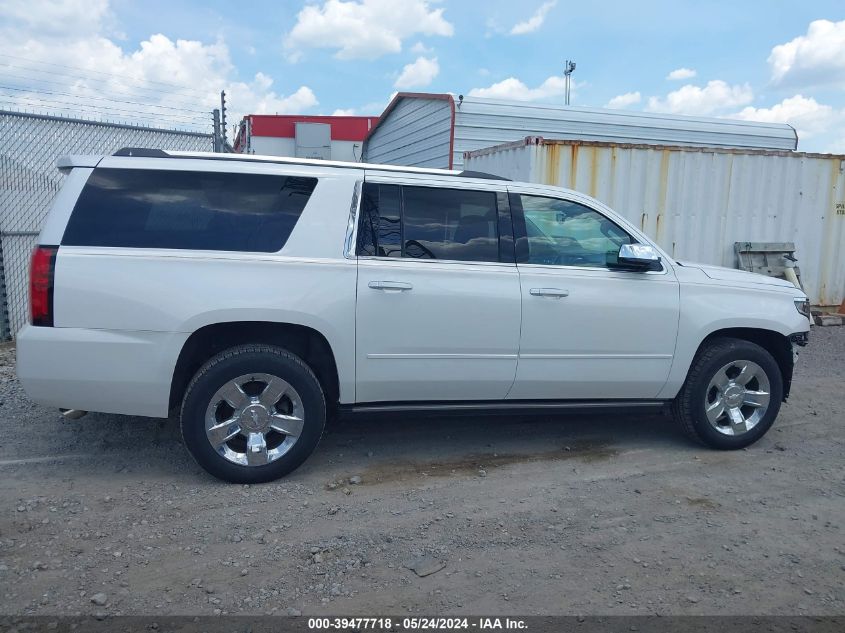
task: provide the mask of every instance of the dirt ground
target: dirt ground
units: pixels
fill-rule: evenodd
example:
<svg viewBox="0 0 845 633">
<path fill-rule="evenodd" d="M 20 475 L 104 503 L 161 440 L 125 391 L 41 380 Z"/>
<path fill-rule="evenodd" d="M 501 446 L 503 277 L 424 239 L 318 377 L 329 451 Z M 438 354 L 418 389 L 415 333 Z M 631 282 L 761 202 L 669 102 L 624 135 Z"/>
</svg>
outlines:
<svg viewBox="0 0 845 633">
<path fill-rule="evenodd" d="M 844 614 L 845 602 L 845 328 L 815 328 L 800 359 L 791 398 L 770 433 L 750 449 L 737 452 L 715 452 L 692 445 L 665 417 L 623 417 L 355 419 L 331 428 L 313 457 L 293 475 L 277 483 L 252 487 L 222 484 L 206 475 L 191 460 L 172 421 L 93 414 L 72 423 L 28 400 L 14 378 L 14 349 L 0 351 L 0 614 L 405 614 Z M 437 570 L 423 578 L 407 567 L 415 560 L 421 573 Z"/>
</svg>

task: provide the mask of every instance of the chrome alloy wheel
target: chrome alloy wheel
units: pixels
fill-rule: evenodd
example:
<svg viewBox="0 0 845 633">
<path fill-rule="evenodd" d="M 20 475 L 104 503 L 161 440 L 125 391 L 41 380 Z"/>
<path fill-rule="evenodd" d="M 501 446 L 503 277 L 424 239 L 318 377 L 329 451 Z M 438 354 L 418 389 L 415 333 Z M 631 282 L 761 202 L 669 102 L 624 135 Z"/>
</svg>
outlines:
<svg viewBox="0 0 845 633">
<path fill-rule="evenodd" d="M 769 379 L 762 367 L 754 362 L 746 360 L 736 360 L 725 365 L 715 373 L 708 386 L 704 403 L 706 416 L 712 427 L 722 434 L 733 436 L 740 435 L 754 428 L 764 416 L 769 406 L 771 396 Z"/>
<path fill-rule="evenodd" d="M 258 373 L 243 375 L 227 382 L 211 398 L 205 416 L 206 435 L 213 448 L 223 457 L 236 464 L 248 466 L 261 466 L 272 462 L 287 453 L 299 439 L 304 423 L 304 408 L 299 394 L 288 382 L 269 374 Z"/>
</svg>

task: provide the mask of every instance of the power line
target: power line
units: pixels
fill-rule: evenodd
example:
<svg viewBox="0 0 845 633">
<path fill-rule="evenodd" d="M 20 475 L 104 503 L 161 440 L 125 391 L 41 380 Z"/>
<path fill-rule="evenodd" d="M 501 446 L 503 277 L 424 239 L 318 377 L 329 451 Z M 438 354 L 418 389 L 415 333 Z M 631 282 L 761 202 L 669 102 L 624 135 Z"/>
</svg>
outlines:
<svg viewBox="0 0 845 633">
<path fill-rule="evenodd" d="M 112 73 L 56 63 L 30 59 L 18 56 L 11 55 L 4 53 L 0 53 L 0 57 L 15 59 L 31 63 L 80 71 L 86 73 L 94 73 L 117 78 L 128 81 L 142 82 L 161 85 L 170 88 L 175 88 L 184 89 L 184 86 L 177 84 L 148 79 L 135 79 Z"/>
<path fill-rule="evenodd" d="M 200 119 L 191 119 L 169 116 L 161 116 L 156 113 L 108 108 L 104 108 L 60 101 L 52 101 L 28 97 L 22 98 L 1 93 L 0 96 L 5 98 L 12 103 L 25 103 L 33 107 L 56 108 L 81 112 L 94 112 L 108 116 L 130 116 L 138 118 L 146 118 L 152 120 L 160 120 L 189 125 L 198 125 L 206 123 Z"/>
<path fill-rule="evenodd" d="M 54 99 L 43 99 L 36 97 L 12 95 L 0 93 L 0 95 L 8 99 L 13 102 L 20 101 L 34 102 L 38 104 L 42 107 L 57 107 L 68 109 L 67 106 L 80 111 L 88 111 L 103 112 L 111 116 L 120 115 L 129 115 L 147 118 L 154 120 L 158 117 L 173 121 L 177 120 L 188 123 L 198 123 L 203 120 L 198 117 L 186 116 L 167 114 L 163 115 L 158 113 L 124 109 L 110 106 L 96 105 L 91 105 Z"/>
<path fill-rule="evenodd" d="M 63 107 L 49 109 L 42 106 L 36 106 L 0 100 L 0 106 L 6 106 L 11 110 L 25 113 L 48 114 L 56 116 L 68 116 L 95 122 L 99 121 L 103 122 L 127 124 L 136 124 L 140 121 L 149 127 L 156 127 L 169 130 L 174 129 L 164 124 L 181 128 L 185 131 L 199 132 L 205 132 L 202 125 L 196 124 L 188 124 L 139 116 L 135 116 L 130 119 L 103 112 L 83 112 Z"/>
<path fill-rule="evenodd" d="M 7 71 L 2 71 L 1 77 L 6 78 L 19 79 L 29 83 L 45 84 L 51 87 L 67 88 L 68 80 L 77 80 L 87 82 L 104 82 L 107 80 L 98 78 L 74 77 L 65 74 L 37 69 L 22 69 L 62 76 L 65 81 L 61 81 L 11 73 Z M 121 91 L 127 91 L 127 96 L 145 99 L 151 98 L 151 94 L 142 94 L 146 92 L 156 95 L 166 95 L 167 98 L 175 102 L 188 102 L 192 103 L 195 101 L 196 93 L 183 93 L 187 96 L 175 96 L 170 92 L 149 88 L 135 88 L 127 86 L 117 85 L 118 86 L 110 85 L 111 90 L 117 88 Z M 11 68 L 18 69 L 8 64 L 0 62 L 0 66 L 5 66 Z"/>
<path fill-rule="evenodd" d="M 116 103 L 137 105 L 146 107 L 173 110 L 181 112 L 192 113 L 203 115 L 207 115 L 207 111 L 193 110 L 171 106 L 141 102 L 86 95 L 79 95 L 70 93 L 50 91 L 39 89 L 20 88 L 11 86 L 0 85 L 0 89 L 11 90 L 20 92 L 42 94 L 56 96 L 63 96 L 78 99 L 88 99 L 100 101 L 107 101 Z"/>
</svg>

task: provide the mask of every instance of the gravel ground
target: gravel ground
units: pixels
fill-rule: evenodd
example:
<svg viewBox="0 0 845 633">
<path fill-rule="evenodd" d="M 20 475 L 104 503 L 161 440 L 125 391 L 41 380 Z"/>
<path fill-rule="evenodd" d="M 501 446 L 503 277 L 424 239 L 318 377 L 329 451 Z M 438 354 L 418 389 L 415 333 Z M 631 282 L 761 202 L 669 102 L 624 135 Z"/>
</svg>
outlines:
<svg viewBox="0 0 845 633">
<path fill-rule="evenodd" d="M 204 474 L 184 451 L 175 422 L 94 414 L 72 423 L 28 400 L 14 377 L 14 349 L 0 350 L 0 409 L 5 427 L 0 454 L 0 613 L 9 614 L 405 614 L 845 614 L 845 328 L 815 328 L 799 361 L 792 396 L 772 431 L 752 448 L 732 453 L 710 451 L 690 444 L 664 417 L 456 418 L 358 419 L 334 426 L 308 463 L 282 482 L 253 487 L 222 484 Z"/>
</svg>

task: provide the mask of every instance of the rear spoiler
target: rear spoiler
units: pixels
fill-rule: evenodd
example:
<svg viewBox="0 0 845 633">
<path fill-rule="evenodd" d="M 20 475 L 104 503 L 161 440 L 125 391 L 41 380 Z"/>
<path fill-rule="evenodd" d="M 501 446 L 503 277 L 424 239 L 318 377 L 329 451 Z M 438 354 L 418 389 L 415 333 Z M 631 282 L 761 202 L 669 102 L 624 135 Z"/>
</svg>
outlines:
<svg viewBox="0 0 845 633">
<path fill-rule="evenodd" d="M 65 155 L 58 158 L 56 164 L 57 169 L 63 174 L 67 174 L 74 168 L 95 168 L 103 157 L 96 155 Z"/>
</svg>

